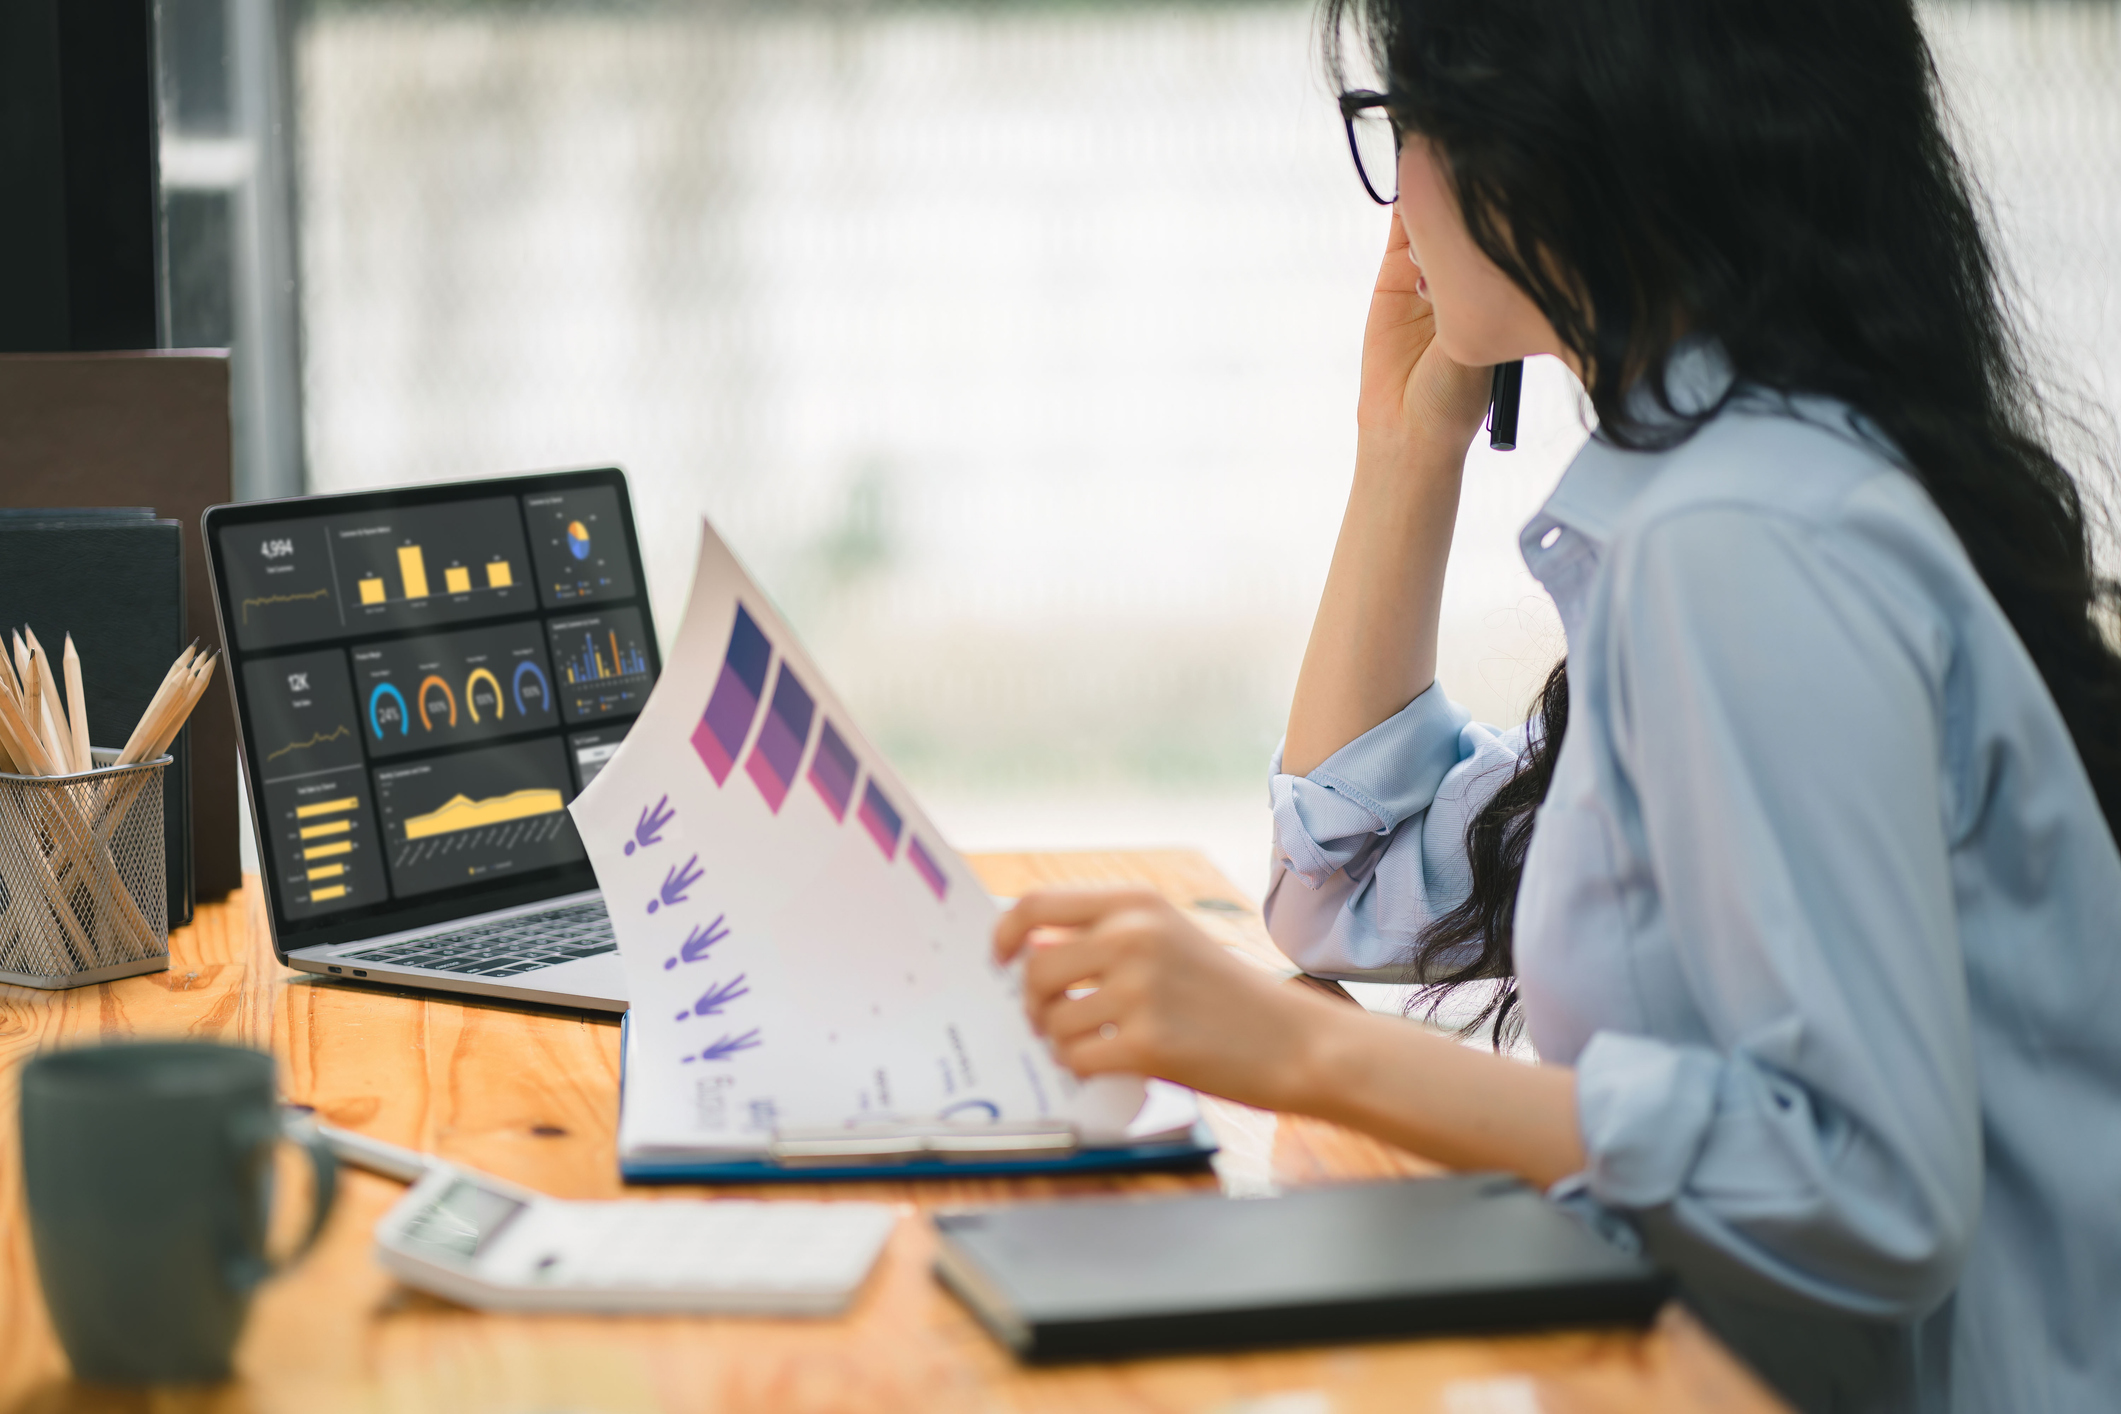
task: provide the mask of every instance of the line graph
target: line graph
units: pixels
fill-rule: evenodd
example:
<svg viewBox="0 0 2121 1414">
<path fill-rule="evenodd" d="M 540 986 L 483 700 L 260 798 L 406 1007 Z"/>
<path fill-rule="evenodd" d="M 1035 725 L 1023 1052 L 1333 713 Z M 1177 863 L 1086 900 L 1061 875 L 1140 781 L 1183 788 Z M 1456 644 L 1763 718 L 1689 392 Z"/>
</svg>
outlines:
<svg viewBox="0 0 2121 1414">
<path fill-rule="evenodd" d="M 339 724 L 328 733 L 322 732 L 313 733 L 306 741 L 290 742 L 269 753 L 265 758 L 268 764 L 291 752 L 346 739 L 353 735 L 345 724 Z"/>
<path fill-rule="evenodd" d="M 277 604 L 317 601 L 329 597 L 331 590 L 327 587 L 303 593 L 261 596 L 246 598 L 241 601 L 243 623 L 247 626 L 249 609 L 254 606 L 261 607 Z"/>
</svg>

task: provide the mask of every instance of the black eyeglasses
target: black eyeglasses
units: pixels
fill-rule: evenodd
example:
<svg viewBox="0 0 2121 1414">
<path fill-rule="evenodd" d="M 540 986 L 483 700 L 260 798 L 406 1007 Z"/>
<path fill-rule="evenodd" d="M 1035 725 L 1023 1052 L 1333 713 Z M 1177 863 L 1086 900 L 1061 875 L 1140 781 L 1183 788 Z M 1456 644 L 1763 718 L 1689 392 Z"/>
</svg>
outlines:
<svg viewBox="0 0 2121 1414">
<path fill-rule="evenodd" d="M 1350 149 L 1363 185 L 1372 199 L 1380 205 L 1392 206 L 1398 197 L 1398 162 L 1401 136 L 1399 127 L 1390 110 L 1388 96 L 1374 91 L 1356 90 L 1340 94 L 1339 103 L 1347 130 Z"/>
</svg>

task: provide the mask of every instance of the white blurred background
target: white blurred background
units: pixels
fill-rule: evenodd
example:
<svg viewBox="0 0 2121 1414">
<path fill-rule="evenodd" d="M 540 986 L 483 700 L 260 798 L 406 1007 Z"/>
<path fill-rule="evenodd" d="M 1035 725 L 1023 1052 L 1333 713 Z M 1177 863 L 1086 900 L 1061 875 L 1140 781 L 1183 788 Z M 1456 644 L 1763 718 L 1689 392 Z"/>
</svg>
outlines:
<svg viewBox="0 0 2121 1414">
<path fill-rule="evenodd" d="M 961 849 L 1182 844 L 1204 848 L 1254 898 L 1266 880 L 1265 777 L 1348 486 L 1359 334 L 1388 218 L 1360 192 L 1318 63 L 1308 3 L 555 7 L 324 3 L 295 39 L 304 387 L 311 489 L 326 491 L 584 464 L 622 464 L 632 479 L 659 626 L 667 642 L 679 620 L 699 514 L 713 516 Z M 1992 2 L 1927 10 L 1967 147 L 1989 184 L 2040 351 L 2095 415 L 2121 399 L 2121 24 L 2112 5 Z M 1520 451 L 1474 453 L 1447 593 L 1442 680 L 1489 720 L 1517 718 L 1561 646 L 1551 609 L 1516 557 L 1515 534 L 1586 434 L 1568 375 L 1534 363 Z"/>
</svg>

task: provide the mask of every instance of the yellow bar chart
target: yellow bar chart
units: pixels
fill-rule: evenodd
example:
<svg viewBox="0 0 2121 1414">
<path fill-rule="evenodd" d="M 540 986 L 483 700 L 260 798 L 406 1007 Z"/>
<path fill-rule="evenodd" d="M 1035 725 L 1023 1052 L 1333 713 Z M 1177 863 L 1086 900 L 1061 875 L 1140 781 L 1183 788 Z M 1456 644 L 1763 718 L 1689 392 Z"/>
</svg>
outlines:
<svg viewBox="0 0 2121 1414">
<path fill-rule="evenodd" d="M 511 567 L 507 560 L 497 559 L 486 565 L 487 587 L 492 589 L 509 588 L 513 583 Z"/>
<path fill-rule="evenodd" d="M 429 588 L 422 550 L 418 545 L 398 547 L 397 554 L 406 598 L 410 600 L 428 598 Z"/>
<path fill-rule="evenodd" d="M 383 604 L 386 599 L 386 592 L 383 580 L 378 576 L 371 575 L 361 579 L 358 584 L 360 602 L 364 605 Z"/>
<path fill-rule="evenodd" d="M 468 567 L 454 566 L 445 568 L 444 575 L 446 592 L 453 594 L 469 593 L 471 589 L 471 573 Z"/>
</svg>

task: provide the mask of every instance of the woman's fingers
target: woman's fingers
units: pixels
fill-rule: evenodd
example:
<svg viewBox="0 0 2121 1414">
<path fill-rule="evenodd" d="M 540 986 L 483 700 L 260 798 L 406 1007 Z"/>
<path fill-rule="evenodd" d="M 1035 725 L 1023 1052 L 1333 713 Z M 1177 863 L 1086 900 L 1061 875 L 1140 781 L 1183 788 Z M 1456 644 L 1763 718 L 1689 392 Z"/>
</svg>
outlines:
<svg viewBox="0 0 2121 1414">
<path fill-rule="evenodd" d="M 1098 984 L 1124 944 L 1110 936 L 1078 936 L 1065 942 L 1034 947 L 1026 963 L 1023 979 L 1023 999 L 1026 1012 L 1037 1025 L 1050 1008 L 1073 987 Z"/>
<path fill-rule="evenodd" d="M 1162 905 L 1161 896 L 1145 888 L 1093 889 L 1038 890 L 1023 896 L 997 923 L 994 942 L 996 959 L 1006 964 L 1020 952 L 1034 929 L 1045 927 L 1085 927 L 1118 910 Z"/>
<path fill-rule="evenodd" d="M 1117 989 L 1108 986 L 1081 998 L 1062 996 L 1047 1007 L 1040 1019 L 1042 1033 L 1057 1047 L 1064 1047 L 1090 1034 L 1099 1033 L 1108 1027 L 1116 1035 L 1121 1028 L 1120 1023 L 1134 1004 Z"/>
<path fill-rule="evenodd" d="M 1375 293 L 1411 296 L 1419 299 L 1424 306 L 1428 302 L 1419 295 L 1420 268 L 1410 248 L 1410 241 L 1395 209 L 1392 215 L 1387 246 L 1374 288 Z"/>
<path fill-rule="evenodd" d="M 1108 1037 L 1099 1031 L 1090 1031 L 1066 1043 L 1055 1043 L 1055 1059 L 1080 1078 L 1108 1072 L 1142 1073 L 1148 1069 L 1140 1055 L 1138 1047 L 1131 1045 L 1127 1036 L 1119 1031 Z"/>
</svg>

